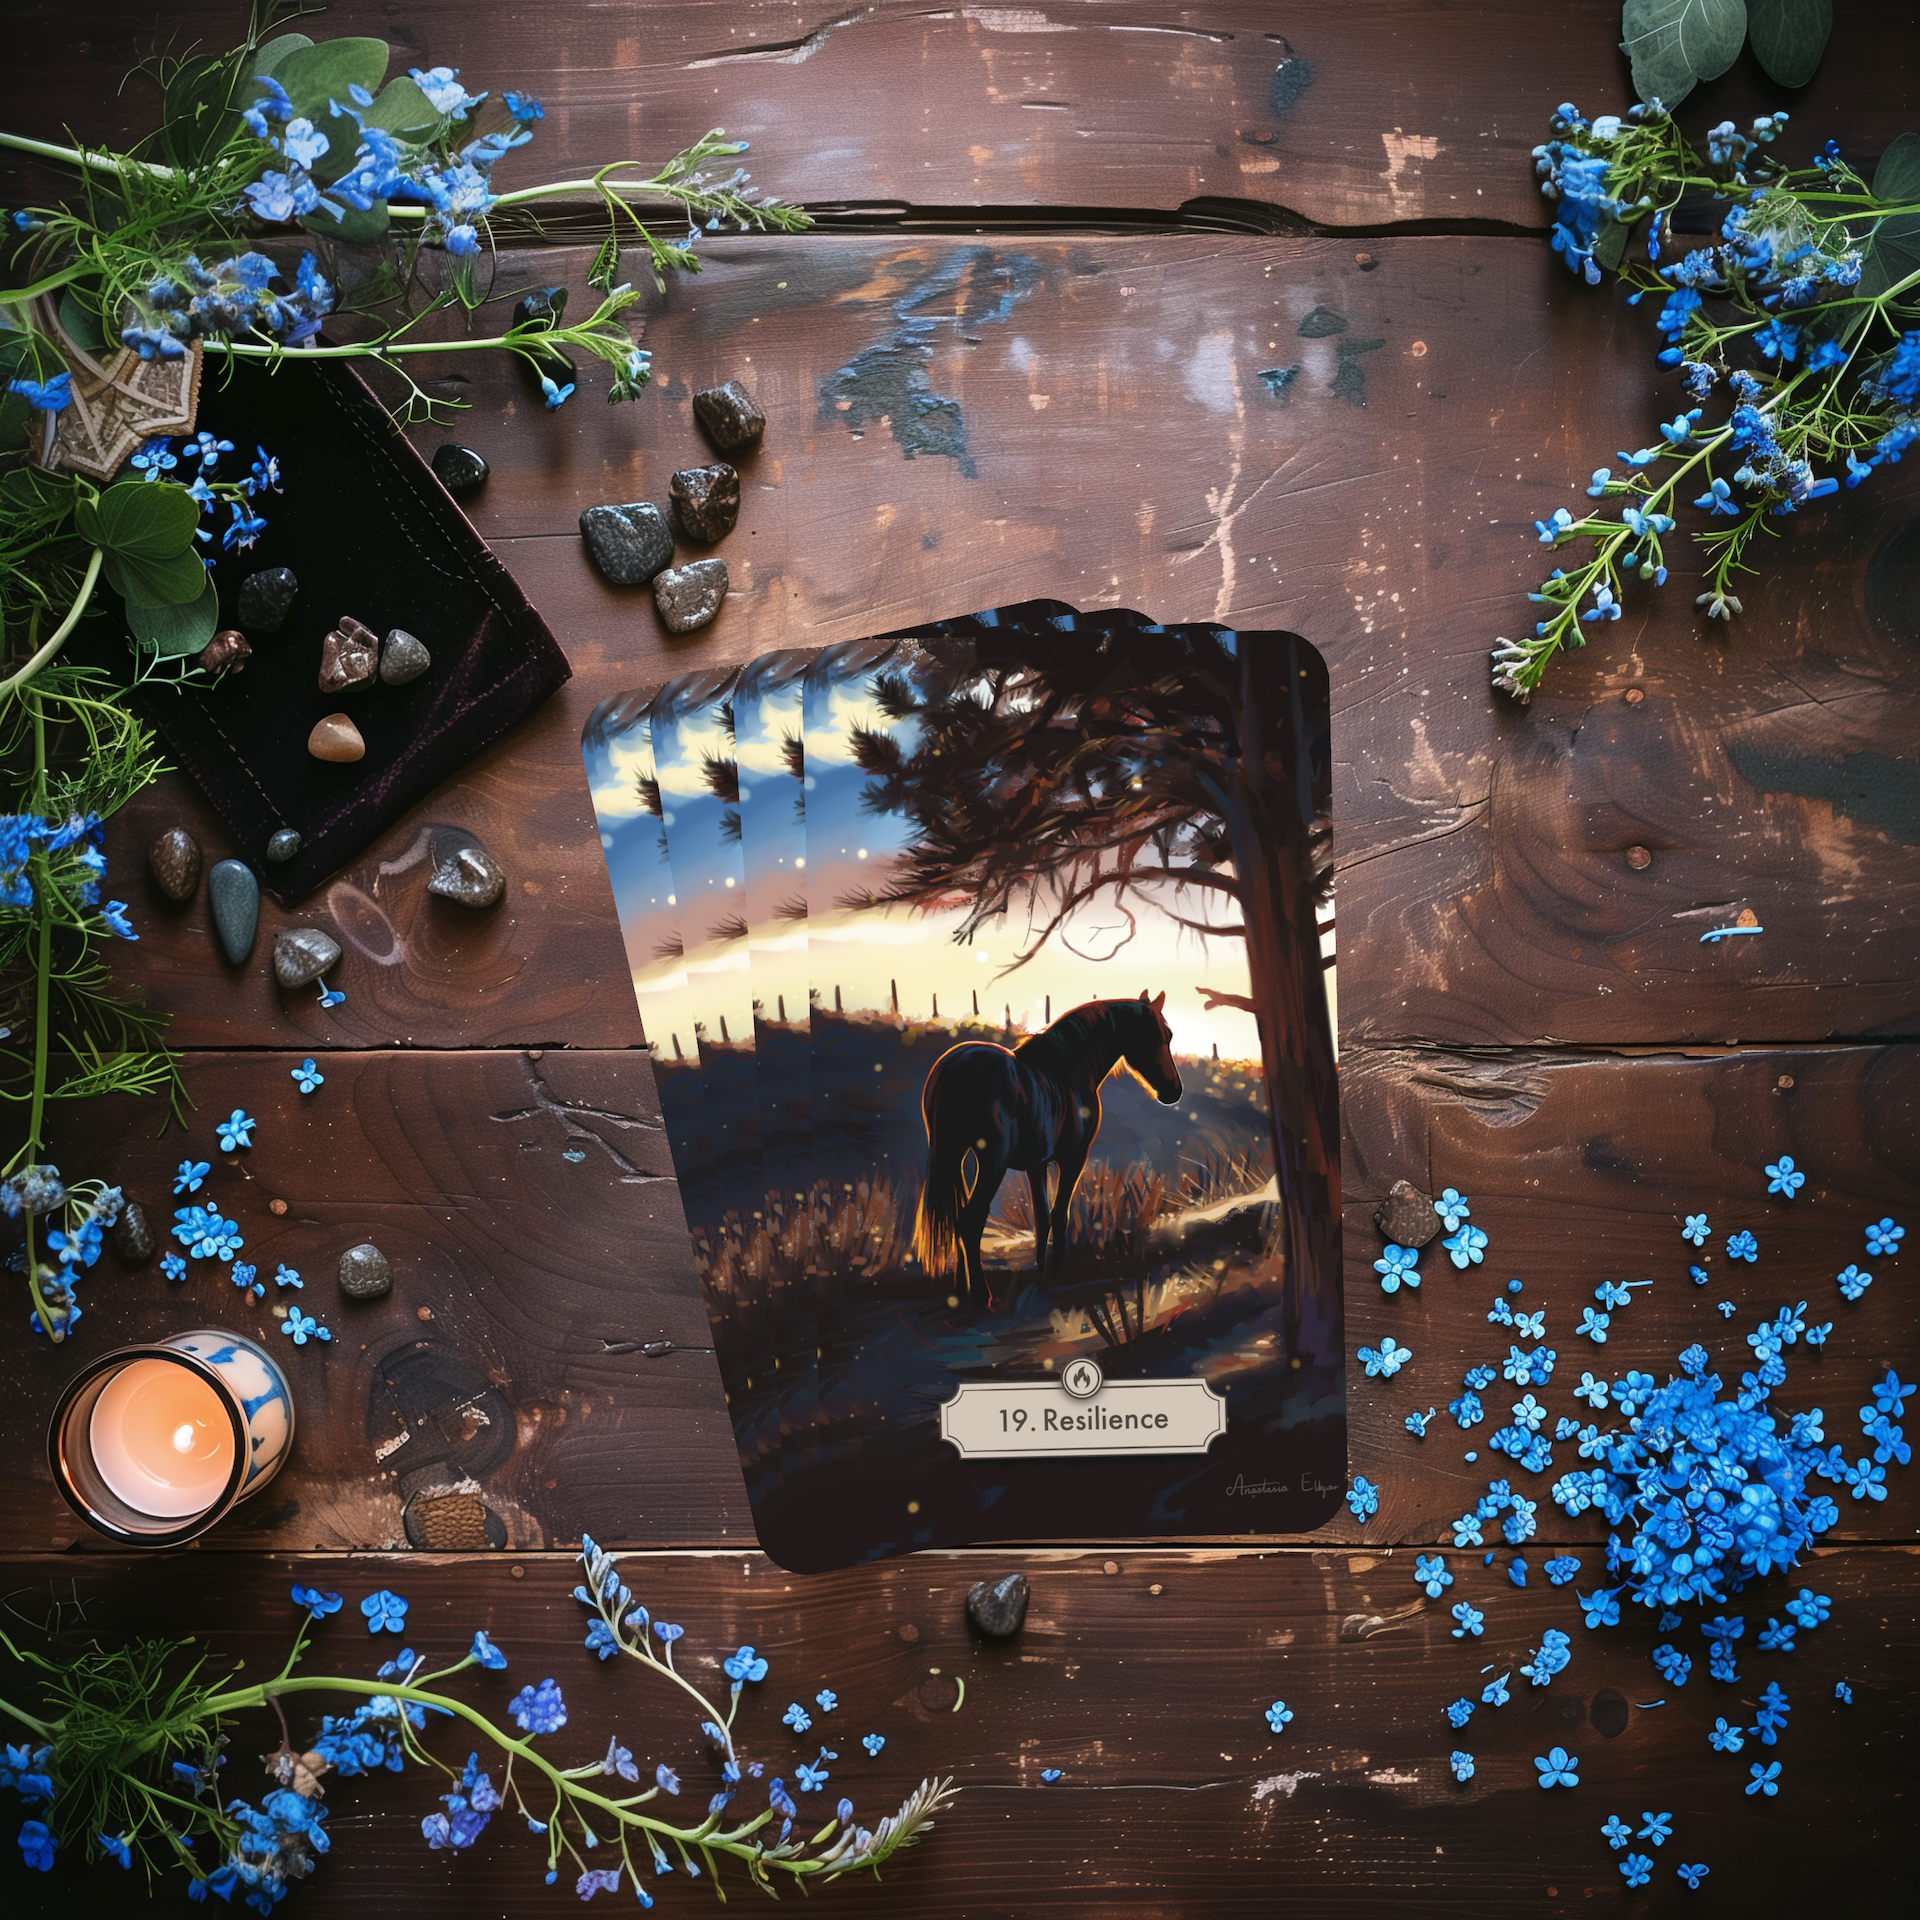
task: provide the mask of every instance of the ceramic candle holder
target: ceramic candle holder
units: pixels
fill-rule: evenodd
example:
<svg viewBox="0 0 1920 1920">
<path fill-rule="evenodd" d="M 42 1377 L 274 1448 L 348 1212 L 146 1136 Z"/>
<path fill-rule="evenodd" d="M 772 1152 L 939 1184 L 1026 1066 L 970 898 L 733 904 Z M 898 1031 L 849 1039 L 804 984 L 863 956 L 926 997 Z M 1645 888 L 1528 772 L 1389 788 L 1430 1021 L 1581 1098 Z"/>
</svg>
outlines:
<svg viewBox="0 0 1920 1920">
<path fill-rule="evenodd" d="M 174 1547 L 200 1536 L 271 1480 L 291 1450 L 295 1419 L 288 1382 L 272 1354 L 248 1337 L 224 1329 L 199 1329 L 157 1343 L 125 1347 L 98 1358 L 68 1384 L 55 1410 L 49 1434 L 49 1455 L 57 1485 L 68 1502 L 91 1526 L 124 1545 Z"/>
</svg>

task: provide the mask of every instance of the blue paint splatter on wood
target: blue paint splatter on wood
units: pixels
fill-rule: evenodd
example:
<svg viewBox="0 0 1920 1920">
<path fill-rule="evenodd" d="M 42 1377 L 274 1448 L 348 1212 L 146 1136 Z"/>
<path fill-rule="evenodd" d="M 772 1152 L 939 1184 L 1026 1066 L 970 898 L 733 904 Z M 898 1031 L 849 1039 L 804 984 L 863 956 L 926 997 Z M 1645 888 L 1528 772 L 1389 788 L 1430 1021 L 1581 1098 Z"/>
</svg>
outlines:
<svg viewBox="0 0 1920 1920">
<path fill-rule="evenodd" d="M 1344 317 L 1323 305 L 1316 305 L 1299 323 L 1297 331 L 1299 336 L 1305 338 L 1322 338 L 1346 332 L 1349 324 Z"/>
<path fill-rule="evenodd" d="M 1332 393 L 1363 409 L 1367 405 L 1365 372 L 1359 361 L 1360 356 L 1382 347 L 1385 343 L 1383 338 L 1342 342 L 1338 350 L 1339 362 L 1331 388 Z"/>
<path fill-rule="evenodd" d="M 1276 69 L 1270 85 L 1268 105 L 1271 116 L 1276 119 L 1286 119 L 1315 78 L 1315 70 L 1311 62 L 1294 54 L 1289 44 L 1281 41 L 1286 57 Z"/>
<path fill-rule="evenodd" d="M 1001 254 L 990 248 L 971 248 L 958 255 L 891 304 L 895 323 L 885 336 L 819 382 L 817 415 L 823 425 L 839 418 L 852 432 L 884 418 L 907 459 L 923 454 L 952 458 L 966 477 L 977 477 L 959 402 L 933 393 L 928 371 L 937 330 L 948 325 L 965 335 L 972 327 L 1006 322 L 1016 304 L 1041 284 L 1042 270 L 1031 256 Z"/>
<path fill-rule="evenodd" d="M 1297 362 L 1287 366 L 1260 370 L 1257 375 L 1275 401 L 1284 404 L 1288 397 L 1292 384 L 1302 370 L 1301 363 Z"/>
</svg>

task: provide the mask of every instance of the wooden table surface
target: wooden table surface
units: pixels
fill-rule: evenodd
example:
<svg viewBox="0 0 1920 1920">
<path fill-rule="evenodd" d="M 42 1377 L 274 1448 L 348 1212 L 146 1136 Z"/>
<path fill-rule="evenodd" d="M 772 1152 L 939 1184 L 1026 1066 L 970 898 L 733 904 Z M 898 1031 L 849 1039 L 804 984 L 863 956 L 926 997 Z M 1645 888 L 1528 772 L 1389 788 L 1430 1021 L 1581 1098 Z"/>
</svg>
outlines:
<svg viewBox="0 0 1920 1920">
<path fill-rule="evenodd" d="M 606 408 L 598 371 L 558 416 L 531 407 L 516 371 L 476 356 L 436 382 L 494 471 L 467 509 L 555 630 L 574 680 L 292 915 L 269 906 L 249 965 L 222 964 L 204 914 L 136 884 L 143 938 L 119 969 L 172 1015 L 199 1131 L 236 1103 L 261 1117 L 242 1214 L 257 1253 L 317 1269 L 372 1236 L 399 1271 L 389 1301 L 334 1313 L 335 1347 L 295 1356 L 301 1441 L 269 1495 L 187 1555 L 138 1565 L 82 1532 L 42 1464 L 46 1416 L 77 1353 L 9 1338 L 0 1411 L 11 1605 L 77 1592 L 100 1629 L 197 1632 L 219 1656 L 279 1661 L 289 1578 L 411 1596 L 410 1640 L 450 1647 L 484 1624 L 526 1673 L 561 1677 L 584 1743 L 644 1725 L 652 1757 L 691 1761 L 694 1727 L 584 1655 L 569 1556 L 584 1530 L 637 1555 L 629 1579 L 705 1663 L 749 1639 L 777 1664 L 749 1738 L 790 1765 L 778 1704 L 831 1685 L 844 1702 L 840 1772 L 868 1818 L 930 1771 L 966 1789 L 921 1850 L 813 1910 L 939 1916 L 1323 1914 L 1571 1912 L 1620 1897 L 1604 1816 L 1674 1809 L 1648 1905 L 1683 1900 L 1674 1859 L 1708 1860 L 1707 1895 L 1785 1913 L 1843 1883 L 1864 1907 L 1894 1890 L 1914 1778 L 1916 1489 L 1847 1509 L 1805 1577 L 1835 1600 L 1834 1621 L 1770 1668 L 1796 1698 L 1783 1795 L 1758 1801 L 1704 1740 L 1705 1676 L 1671 1690 L 1650 1667 L 1651 1625 L 1587 1636 L 1569 1594 L 1450 1553 L 1489 1637 L 1463 1650 L 1409 1572 L 1485 1482 L 1444 1413 L 1422 1444 L 1402 1424 L 1493 1351 L 1485 1304 L 1510 1271 L 1563 1337 L 1601 1279 L 1654 1277 L 1589 1363 L 1663 1371 L 1684 1344 L 1803 1295 L 1839 1328 L 1794 1374 L 1845 1431 L 1868 1378 L 1920 1365 L 1920 1324 L 1897 1267 L 1854 1309 L 1831 1281 L 1882 1212 L 1919 1224 L 1920 461 L 1786 523 L 1731 635 L 1695 623 L 1692 552 L 1521 710 L 1488 695 L 1487 656 L 1540 567 L 1529 524 L 1654 418 L 1648 319 L 1571 279 L 1547 250 L 1528 155 L 1556 102 L 1626 103 L 1614 3 L 1150 6 L 1146 0 L 979 7 L 740 0 L 538 9 L 414 0 L 335 7 L 320 31 L 379 33 L 410 64 L 536 92 L 547 116 L 513 183 L 666 152 L 715 124 L 752 139 L 755 176 L 821 216 L 805 236 L 710 238 L 705 271 L 642 305 L 657 385 L 638 405 Z M 1105 1541 L 934 1554 L 803 1580 L 755 1554 L 580 765 L 580 722 L 609 693 L 678 671 L 1043 595 L 1305 633 L 1333 671 L 1349 1350 L 1394 1332 L 1417 1359 L 1391 1386 L 1352 1379 L 1350 1468 L 1382 1487 L 1377 1519 L 1202 1548 Z M 717 624 L 682 641 L 585 562 L 575 519 L 592 502 L 654 497 L 699 448 L 689 393 L 737 374 L 766 408 Z M 289 1913 L 556 1911 L 537 1850 L 499 1827 L 467 1858 L 426 1850 L 422 1780 L 333 1794 L 334 1849 Z M 12 7 L 0 124 L 111 141 L 149 125 L 151 96 L 118 78 L 156 44 L 227 43 L 232 7 L 21 4 Z M 1858 163 L 1920 120 L 1911 9 L 1854 3 L 1792 113 L 1800 152 L 1836 134 Z M 1469 1191 L 1498 1263 L 1388 1300 L 1374 1283 L 1372 1207 L 1396 1177 Z M 182 1145 L 149 1107 L 107 1100 L 61 1118 L 53 1156 L 160 1204 Z M 102 1265 L 87 1285 L 79 1354 L 215 1316 L 271 1327 L 203 1275 L 181 1289 Z M 509 901 L 488 918 L 429 910 L 418 846 L 427 822 L 471 827 L 509 870 Z M 1558 1624 L 1577 1633 L 1569 1672 L 1456 1737 L 1440 1708 Z M 272 933 L 311 920 L 339 930 L 349 1002 L 332 1016 L 272 984 Z M 113 823 L 109 858 L 128 874 L 167 823 L 227 850 L 196 791 L 170 776 Z M 7 1849 L 0 1896 L 21 1915 L 120 1910 L 114 1868 L 27 1874 Z M 1763 1263 L 1693 1288 L 1677 1218 L 1693 1209 L 1761 1231 Z M 1026 1633 L 1004 1646 L 968 1635 L 964 1587 L 1017 1565 L 1035 1591 Z M 1747 117 L 1780 101 L 1746 60 L 1688 118 Z M 585 279 L 590 252 L 565 245 L 502 260 L 502 284 Z M 1541 1796 L 1530 1758 L 1555 1741 L 1581 1752 L 1582 1789 Z M 1543 1504 L 1539 1543 L 1594 1559 L 1602 1530 Z M 1788 1150 L 1812 1175 L 1793 1207 L 1761 1201 L 1760 1163 Z M 945 452 L 916 425 L 915 393 L 950 402 Z M 302 1103 L 287 1070 L 311 1052 L 329 1084 Z M 352 1611 L 330 1629 L 348 1662 L 369 1652 Z M 1764 936 L 1699 944 L 1746 907 Z M 1480 1755 L 1470 1788 L 1447 1772 L 1456 1741 Z M 9 205 L 46 176 L 0 167 Z M 1280 1695 L 1297 1718 L 1275 1739 L 1260 1712 Z M 1283 398 L 1256 375 L 1300 362 Z"/>
</svg>

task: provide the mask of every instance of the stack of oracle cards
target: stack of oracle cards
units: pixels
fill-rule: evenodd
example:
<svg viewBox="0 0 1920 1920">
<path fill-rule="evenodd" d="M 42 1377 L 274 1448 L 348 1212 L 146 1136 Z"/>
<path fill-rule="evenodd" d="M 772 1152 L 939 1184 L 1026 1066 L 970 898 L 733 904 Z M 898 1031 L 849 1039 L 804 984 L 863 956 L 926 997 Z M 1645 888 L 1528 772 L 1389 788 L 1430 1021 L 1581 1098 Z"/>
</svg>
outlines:
<svg viewBox="0 0 1920 1920">
<path fill-rule="evenodd" d="M 803 1572 L 980 1540 L 1292 1533 L 1327 1519 L 1345 1487 L 1338 1125 L 1328 876 L 1329 700 L 1322 659 L 1301 639 L 1038 602 L 814 651 L 784 651 L 628 693 L 594 711 L 582 746 L 741 1467 L 762 1547 L 784 1567 Z"/>
</svg>

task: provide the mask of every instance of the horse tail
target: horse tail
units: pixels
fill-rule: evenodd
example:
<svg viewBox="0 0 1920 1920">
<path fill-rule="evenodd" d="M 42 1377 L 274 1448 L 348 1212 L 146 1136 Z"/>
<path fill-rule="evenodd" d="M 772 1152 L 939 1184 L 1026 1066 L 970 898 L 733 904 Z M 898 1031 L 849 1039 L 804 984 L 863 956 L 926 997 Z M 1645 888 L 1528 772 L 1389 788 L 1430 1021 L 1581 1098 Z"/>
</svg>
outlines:
<svg viewBox="0 0 1920 1920">
<path fill-rule="evenodd" d="M 928 1166 L 919 1201 L 912 1251 L 924 1271 L 936 1279 L 960 1266 L 959 1215 L 966 1196 L 964 1182 L 965 1143 L 954 1149 L 951 1120 L 943 1129 L 938 1116 L 936 1077 L 930 1074 L 923 1101 L 923 1111 L 928 1138 Z"/>
</svg>

